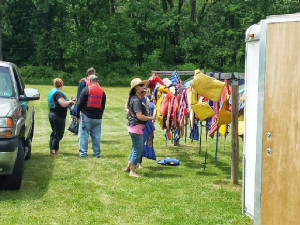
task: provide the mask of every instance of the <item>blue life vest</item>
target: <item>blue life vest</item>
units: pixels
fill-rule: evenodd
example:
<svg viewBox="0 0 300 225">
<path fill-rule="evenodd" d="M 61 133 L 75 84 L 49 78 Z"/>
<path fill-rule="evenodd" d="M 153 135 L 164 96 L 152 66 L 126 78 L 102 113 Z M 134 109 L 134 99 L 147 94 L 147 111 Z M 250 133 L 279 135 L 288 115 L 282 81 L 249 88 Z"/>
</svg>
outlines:
<svg viewBox="0 0 300 225">
<path fill-rule="evenodd" d="M 60 92 L 64 97 L 64 98 L 67 102 L 67 98 L 66 96 L 61 90 L 54 88 L 52 88 L 48 93 L 47 99 L 48 103 L 48 105 L 49 109 L 53 109 L 55 108 L 55 104 L 53 96 L 56 92 Z"/>
<path fill-rule="evenodd" d="M 151 117 L 153 114 L 154 108 L 155 106 L 152 100 L 151 102 L 150 100 L 149 105 L 149 113 Z"/>
<path fill-rule="evenodd" d="M 167 157 L 166 158 L 162 160 L 158 160 L 157 163 L 158 164 L 165 165 L 178 166 L 179 164 L 179 160 Z"/>
</svg>

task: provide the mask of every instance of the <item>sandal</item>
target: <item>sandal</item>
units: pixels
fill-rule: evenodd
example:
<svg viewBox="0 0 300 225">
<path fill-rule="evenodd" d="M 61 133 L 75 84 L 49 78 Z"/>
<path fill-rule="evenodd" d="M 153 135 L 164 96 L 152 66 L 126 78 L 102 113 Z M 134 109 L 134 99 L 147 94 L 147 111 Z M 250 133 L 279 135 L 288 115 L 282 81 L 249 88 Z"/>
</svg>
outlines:
<svg viewBox="0 0 300 225">
<path fill-rule="evenodd" d="M 56 154 L 51 150 L 49 150 L 49 154 L 50 156 Z"/>
<path fill-rule="evenodd" d="M 57 149 L 57 152 L 56 150 L 54 154 L 58 156 L 62 156 L 62 155 Z"/>
</svg>

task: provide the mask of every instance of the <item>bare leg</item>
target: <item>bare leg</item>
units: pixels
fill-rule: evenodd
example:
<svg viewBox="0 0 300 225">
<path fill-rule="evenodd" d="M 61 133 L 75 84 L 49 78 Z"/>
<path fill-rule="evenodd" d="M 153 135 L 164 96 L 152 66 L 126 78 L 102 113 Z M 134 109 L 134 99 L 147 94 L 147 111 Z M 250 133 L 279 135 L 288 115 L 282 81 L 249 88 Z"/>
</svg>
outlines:
<svg viewBox="0 0 300 225">
<path fill-rule="evenodd" d="M 124 168 L 124 172 L 130 172 L 130 161 L 128 161 L 128 163 L 125 169 Z"/>
<path fill-rule="evenodd" d="M 58 151 L 60 150 L 55 150 L 55 155 L 63 155 Z"/>
<path fill-rule="evenodd" d="M 55 154 L 55 150 L 54 149 L 50 149 L 49 151 L 49 155 L 54 155 Z"/>
<path fill-rule="evenodd" d="M 136 165 L 131 164 L 130 167 L 129 177 L 130 176 L 135 177 L 139 177 L 141 176 L 137 174 L 136 171 Z"/>
</svg>

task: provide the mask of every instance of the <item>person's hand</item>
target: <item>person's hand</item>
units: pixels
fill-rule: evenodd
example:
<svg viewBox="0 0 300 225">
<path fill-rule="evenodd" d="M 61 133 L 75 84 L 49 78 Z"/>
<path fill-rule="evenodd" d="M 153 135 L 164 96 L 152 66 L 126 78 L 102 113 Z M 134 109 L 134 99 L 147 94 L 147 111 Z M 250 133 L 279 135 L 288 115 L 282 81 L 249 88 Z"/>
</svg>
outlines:
<svg viewBox="0 0 300 225">
<path fill-rule="evenodd" d="M 154 121 L 155 119 L 154 115 L 153 117 L 152 115 L 149 120 L 150 120 Z"/>
<path fill-rule="evenodd" d="M 157 116 L 153 116 L 153 118 L 152 122 L 155 123 L 156 117 Z"/>
</svg>

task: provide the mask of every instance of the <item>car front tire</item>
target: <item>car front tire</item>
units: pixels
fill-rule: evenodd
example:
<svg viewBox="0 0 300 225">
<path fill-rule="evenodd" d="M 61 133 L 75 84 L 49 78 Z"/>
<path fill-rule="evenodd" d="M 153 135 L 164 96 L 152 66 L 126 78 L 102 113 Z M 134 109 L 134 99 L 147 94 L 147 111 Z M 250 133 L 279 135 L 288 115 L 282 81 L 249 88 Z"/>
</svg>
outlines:
<svg viewBox="0 0 300 225">
<path fill-rule="evenodd" d="M 18 151 L 14 167 L 13 171 L 14 172 L 10 175 L 1 176 L 1 188 L 4 189 L 15 190 L 19 190 L 21 186 L 22 182 L 24 167 L 24 141 L 21 139 L 19 139 L 19 142 Z"/>
</svg>

